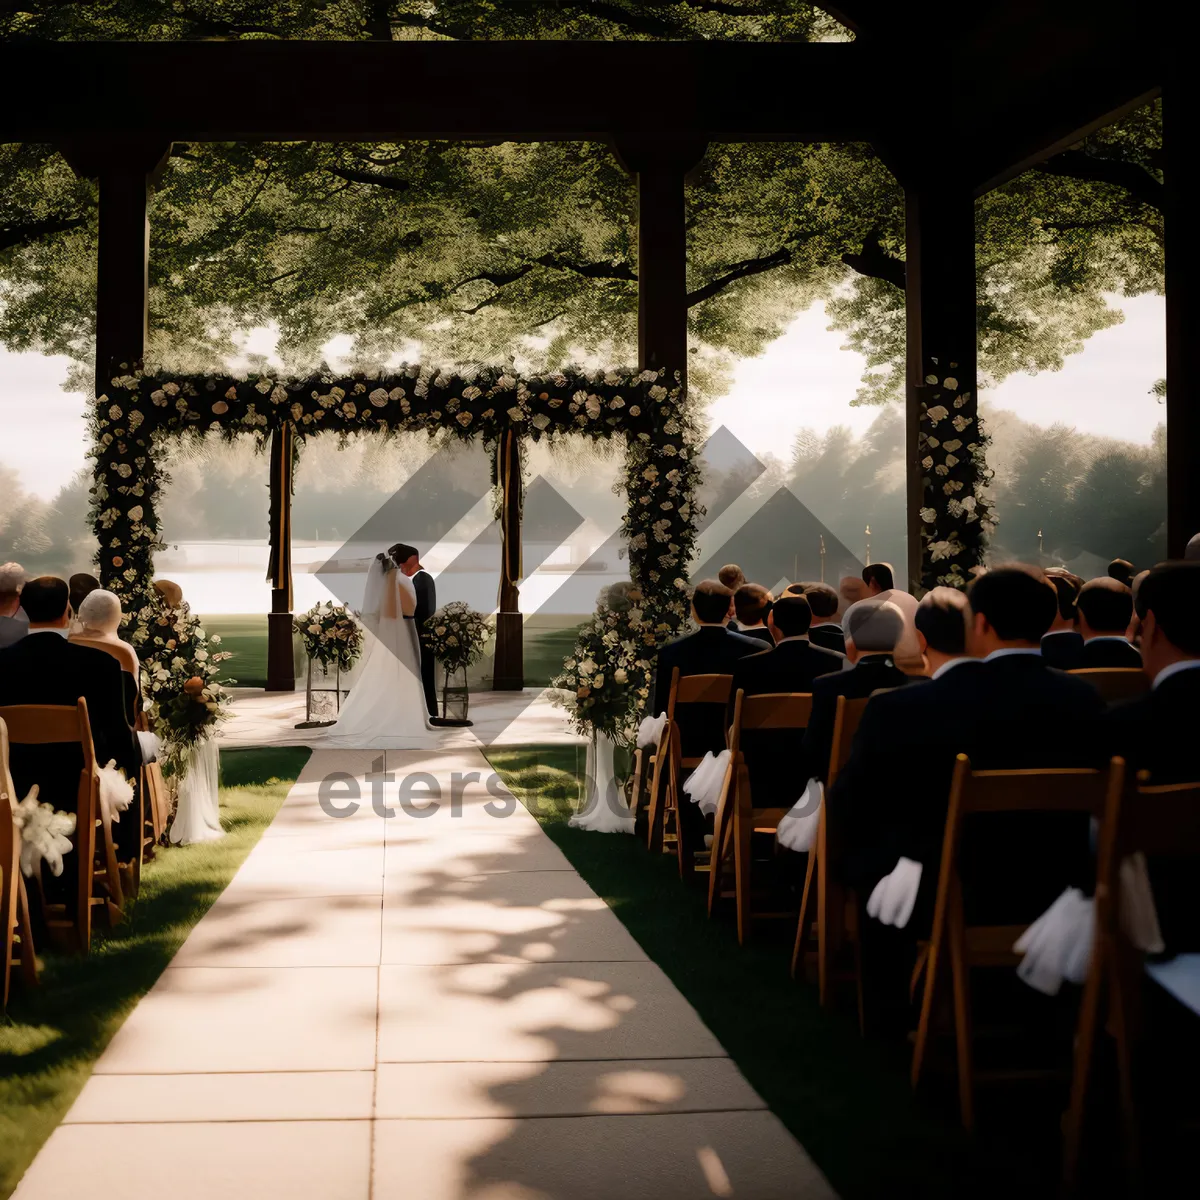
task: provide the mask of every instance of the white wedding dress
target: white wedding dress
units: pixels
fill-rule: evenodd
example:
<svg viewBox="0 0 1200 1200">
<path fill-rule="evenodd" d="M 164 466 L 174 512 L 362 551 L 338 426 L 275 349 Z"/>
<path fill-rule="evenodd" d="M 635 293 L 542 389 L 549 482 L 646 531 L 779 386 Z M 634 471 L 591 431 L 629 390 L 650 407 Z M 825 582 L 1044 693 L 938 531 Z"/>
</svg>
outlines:
<svg viewBox="0 0 1200 1200">
<path fill-rule="evenodd" d="M 361 617 L 365 626 L 366 658 L 335 725 L 318 740 L 321 746 L 370 749 L 415 749 L 440 746 L 445 739 L 429 723 L 420 671 L 420 651 L 416 621 L 410 618 L 416 607 L 416 590 L 410 578 L 375 559 L 368 573 Z"/>
</svg>

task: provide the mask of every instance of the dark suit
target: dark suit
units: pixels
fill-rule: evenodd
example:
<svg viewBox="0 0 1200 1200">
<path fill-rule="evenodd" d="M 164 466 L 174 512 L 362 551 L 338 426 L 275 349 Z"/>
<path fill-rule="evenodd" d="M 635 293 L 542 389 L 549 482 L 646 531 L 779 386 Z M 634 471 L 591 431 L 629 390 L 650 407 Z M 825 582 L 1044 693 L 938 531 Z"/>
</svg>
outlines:
<svg viewBox="0 0 1200 1200">
<path fill-rule="evenodd" d="M 1041 651 L 1046 664 L 1057 669 L 1067 671 L 1081 667 L 1084 643 L 1081 635 L 1072 629 L 1048 633 L 1042 637 L 1041 644 Z"/>
<path fill-rule="evenodd" d="M 832 622 L 811 626 L 808 634 L 810 642 L 814 645 L 845 655 L 845 636 L 841 626 Z"/>
<path fill-rule="evenodd" d="M 782 640 L 771 650 L 741 659 L 734 667 L 730 714 L 732 719 L 733 703 L 739 689 L 750 695 L 812 692 L 817 678 L 843 672 L 844 657 L 812 645 L 804 638 Z M 742 735 L 741 746 L 749 769 L 751 790 L 756 807 L 788 807 L 797 800 L 807 779 L 797 769 L 798 735 L 792 731 L 768 731 L 750 730 Z"/>
<path fill-rule="evenodd" d="M 1131 668 L 1140 669 L 1142 665 L 1141 654 L 1133 645 L 1123 638 L 1119 640 L 1110 640 L 1106 638 L 1095 638 L 1084 643 L 1078 668 Z"/>
<path fill-rule="evenodd" d="M 701 674 L 733 674 L 735 663 L 749 655 L 764 653 L 760 640 L 731 632 L 722 626 L 706 625 L 663 646 L 658 653 L 652 702 L 648 710 L 656 714 L 667 709 L 673 670 L 678 666 L 681 676 Z M 695 705 L 678 714 L 681 734 L 682 753 L 686 758 L 702 755 L 709 750 L 718 751 L 725 746 L 726 710 L 724 705 Z"/>
<path fill-rule="evenodd" d="M 804 780 L 811 778 L 826 779 L 832 749 L 838 696 L 844 696 L 848 699 L 862 699 L 871 696 L 874 691 L 899 687 L 909 683 L 912 678 L 896 668 L 889 654 L 865 655 L 853 668 L 817 679 L 812 686 L 813 710 L 801 750 L 800 770 Z"/>
<path fill-rule="evenodd" d="M 1149 770 L 1152 783 L 1163 784 L 1200 781 L 1200 761 L 1193 742 L 1200 725 L 1200 665 L 1173 673 L 1146 695 L 1112 706 L 1100 720 L 1101 744 L 1104 754 L 1124 757 L 1131 777 L 1141 770 Z M 1200 951 L 1200 919 L 1195 899 L 1195 881 L 1191 863 L 1150 862 L 1151 881 L 1163 936 L 1169 951 Z"/>
<path fill-rule="evenodd" d="M 740 628 L 733 632 L 737 632 L 744 636 L 754 638 L 764 643 L 767 648 L 773 648 L 775 644 L 775 640 L 769 629 L 764 626 L 756 626 L 751 628 Z"/>
<path fill-rule="evenodd" d="M 126 715 L 124 674 L 116 659 L 101 650 L 72 644 L 55 632 L 34 632 L 0 652 L 0 707 L 14 705 L 75 705 L 80 697 L 86 700 L 96 762 L 101 767 L 114 760 L 136 787 L 142 762 L 137 742 Z M 34 783 L 39 784 L 39 798 L 64 811 L 75 812 L 82 757 L 78 747 L 51 744 L 34 746 L 11 746 L 11 771 L 19 798 L 23 798 Z M 138 849 L 141 833 L 135 820 L 127 816 L 112 826 L 120 860 L 129 860 Z M 62 877 L 73 896 L 74 872 L 66 869 Z"/>
<path fill-rule="evenodd" d="M 411 578 L 416 592 L 417 601 L 414 617 L 417 623 L 420 648 L 420 660 L 422 683 L 428 712 L 432 716 L 437 715 L 437 702 L 435 680 L 435 659 L 429 647 L 425 623 L 436 610 L 436 589 L 433 577 L 424 568 L 420 568 Z"/>
<path fill-rule="evenodd" d="M 1090 684 L 1047 666 L 1039 654 L 1022 654 L 957 665 L 938 679 L 877 697 L 867 707 L 848 761 L 830 792 L 827 815 L 832 838 L 841 849 L 843 872 L 864 898 L 901 855 L 924 864 L 917 912 L 909 927 L 914 938 L 927 933 L 935 896 L 950 784 L 956 754 L 967 753 L 975 769 L 1042 768 L 1098 765 L 1103 757 L 1096 748 L 1095 725 L 1104 704 Z M 1037 918 L 1070 883 L 1087 885 L 1091 865 L 1087 818 L 1001 814 L 969 820 L 962 844 L 962 871 L 968 882 L 968 920 L 1016 922 Z M 972 890 L 1000 899 L 1001 909 L 982 909 L 972 904 Z"/>
</svg>

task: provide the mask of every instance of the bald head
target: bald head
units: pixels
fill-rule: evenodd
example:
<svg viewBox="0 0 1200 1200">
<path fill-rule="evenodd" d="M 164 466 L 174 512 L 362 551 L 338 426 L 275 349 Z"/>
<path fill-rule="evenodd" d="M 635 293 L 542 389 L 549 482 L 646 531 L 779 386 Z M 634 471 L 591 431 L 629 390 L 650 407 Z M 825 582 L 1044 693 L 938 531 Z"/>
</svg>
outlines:
<svg viewBox="0 0 1200 1200">
<path fill-rule="evenodd" d="M 1080 624 L 1080 631 L 1085 638 L 1097 636 L 1124 636 L 1130 624 L 1133 613 L 1133 593 L 1130 587 L 1116 578 L 1105 576 L 1086 582 L 1080 590 L 1076 603 Z"/>
<path fill-rule="evenodd" d="M 1200 533 L 1196 533 L 1189 541 L 1185 549 L 1184 559 L 1187 561 L 1200 561 Z"/>
<path fill-rule="evenodd" d="M 838 592 L 842 602 L 847 607 L 865 599 L 868 595 L 868 586 L 860 577 L 851 576 L 842 578 L 839 583 Z"/>
<path fill-rule="evenodd" d="M 902 612 L 894 603 L 871 597 L 853 604 L 847 611 L 842 622 L 847 644 L 852 643 L 858 654 L 893 653 L 904 631 L 905 620 Z"/>
</svg>

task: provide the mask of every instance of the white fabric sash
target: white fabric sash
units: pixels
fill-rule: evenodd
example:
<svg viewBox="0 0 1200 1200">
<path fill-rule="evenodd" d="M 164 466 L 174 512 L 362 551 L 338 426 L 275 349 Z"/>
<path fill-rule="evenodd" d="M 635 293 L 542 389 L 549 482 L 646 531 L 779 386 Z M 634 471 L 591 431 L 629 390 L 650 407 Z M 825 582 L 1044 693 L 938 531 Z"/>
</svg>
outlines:
<svg viewBox="0 0 1200 1200">
<path fill-rule="evenodd" d="M 706 815 L 713 815 L 717 809 L 723 785 L 731 758 L 731 752 L 727 749 L 714 756 L 711 751 L 707 753 L 683 785 L 683 791 L 700 809 Z"/>
<path fill-rule="evenodd" d="M 866 910 L 868 915 L 886 925 L 904 928 L 911 917 L 915 904 L 923 871 L 923 864 L 901 856 L 893 871 L 879 880 L 868 899 Z"/>
<path fill-rule="evenodd" d="M 107 765 L 99 769 L 99 797 L 102 816 L 111 824 L 119 823 L 120 815 L 128 809 L 134 797 L 134 788 L 117 767 L 113 759 Z"/>
<path fill-rule="evenodd" d="M 822 782 L 812 777 L 808 782 L 801 797 L 784 816 L 778 825 L 776 835 L 777 843 L 792 851 L 806 853 L 811 851 L 815 842 L 821 807 L 824 803 Z"/>
<path fill-rule="evenodd" d="M 63 855 L 74 848 L 69 836 L 74 833 L 76 826 L 76 815 L 56 811 L 51 804 L 38 802 L 39 787 L 34 785 L 25 799 L 13 807 L 13 821 L 20 834 L 20 869 L 27 878 L 33 876 L 44 860 L 54 877 L 61 876 L 63 869 Z"/>
<path fill-rule="evenodd" d="M 636 744 L 638 748 L 644 748 L 648 746 L 657 746 L 667 719 L 666 713 L 662 712 L 657 716 L 648 716 L 643 718 L 639 725 Z"/>
</svg>

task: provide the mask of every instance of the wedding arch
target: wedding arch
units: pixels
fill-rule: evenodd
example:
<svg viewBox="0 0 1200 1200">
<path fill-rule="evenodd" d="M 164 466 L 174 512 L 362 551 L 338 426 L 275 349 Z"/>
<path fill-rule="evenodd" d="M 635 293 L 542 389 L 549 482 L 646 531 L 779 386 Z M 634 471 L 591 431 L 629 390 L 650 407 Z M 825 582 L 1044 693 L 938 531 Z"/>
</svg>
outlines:
<svg viewBox="0 0 1200 1200">
<path fill-rule="evenodd" d="M 679 376 L 653 370 L 557 371 L 525 377 L 497 368 L 449 371 L 408 364 L 384 375 L 318 373 L 304 377 L 201 375 L 136 370 L 114 377 L 92 412 L 94 473 L 90 516 L 97 539 L 101 583 L 118 595 L 130 620 L 128 635 L 135 645 L 144 642 L 159 611 L 153 600 L 153 555 L 163 547 L 159 514 L 160 497 L 168 478 L 159 462 L 169 441 L 216 432 L 229 439 L 246 434 L 272 446 L 272 466 L 290 495 L 292 458 L 298 441 L 319 434 L 445 433 L 461 441 L 480 440 L 491 454 L 505 537 L 501 568 L 502 589 L 521 576 L 519 540 L 511 526 L 520 517 L 521 443 L 568 436 L 625 440 L 623 487 L 628 503 L 622 526 L 633 581 L 644 591 L 662 637 L 682 626 L 688 612 L 684 580 L 697 536 L 698 509 L 694 497 L 700 473 L 697 428 Z M 273 505 L 271 538 L 273 583 L 290 587 L 290 557 L 285 582 L 280 551 L 290 533 L 287 504 Z"/>
</svg>

